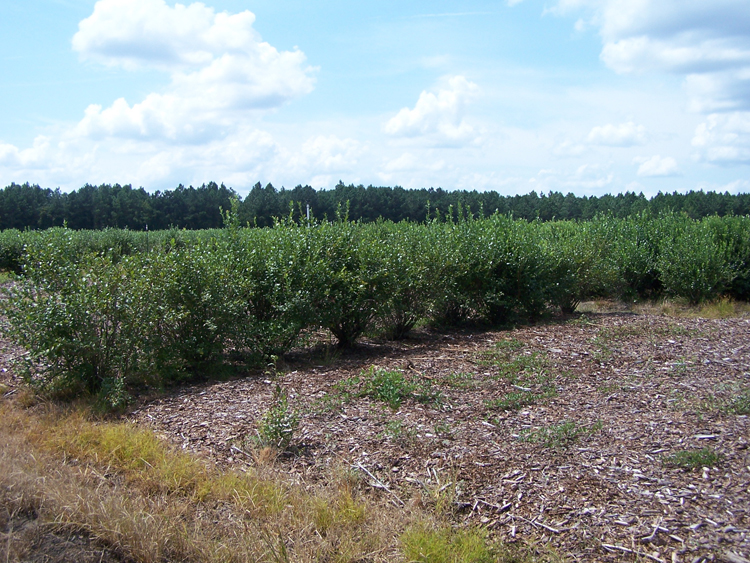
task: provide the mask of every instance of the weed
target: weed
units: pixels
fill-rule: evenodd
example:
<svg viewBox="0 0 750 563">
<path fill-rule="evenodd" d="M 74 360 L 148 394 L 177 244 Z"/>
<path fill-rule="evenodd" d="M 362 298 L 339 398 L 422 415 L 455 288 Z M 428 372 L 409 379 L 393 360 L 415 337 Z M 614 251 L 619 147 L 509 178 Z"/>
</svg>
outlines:
<svg viewBox="0 0 750 563">
<path fill-rule="evenodd" d="M 410 396 L 415 387 L 405 377 L 401 371 L 391 370 L 387 370 L 380 368 L 370 367 L 368 371 L 361 374 L 361 377 L 365 380 L 358 396 L 365 396 L 386 403 L 392 410 L 397 410 L 406 398 Z"/>
<path fill-rule="evenodd" d="M 440 515 L 446 515 L 452 513 L 456 506 L 456 501 L 460 494 L 460 482 L 458 478 L 459 471 L 456 469 L 451 469 L 447 478 L 437 469 L 428 467 L 427 472 L 428 478 L 424 481 L 419 481 L 423 488 L 423 500 L 433 506 L 436 513 Z"/>
<path fill-rule="evenodd" d="M 683 359 L 681 359 L 672 363 L 671 366 L 670 374 L 679 377 L 683 377 L 687 375 L 689 371 L 688 362 Z"/>
<path fill-rule="evenodd" d="M 547 367 L 547 359 L 545 354 L 537 351 L 521 354 L 517 353 L 524 345 L 521 341 L 514 340 L 504 340 L 497 344 L 493 350 L 484 353 L 480 363 L 484 365 L 495 367 L 498 371 L 498 377 L 506 380 L 512 384 L 530 384 L 549 382 L 550 376 Z"/>
<path fill-rule="evenodd" d="M 589 317 L 584 313 L 577 318 L 573 319 L 566 322 L 566 324 L 579 327 L 585 327 L 597 324 Z"/>
<path fill-rule="evenodd" d="M 437 406 L 441 405 L 443 403 L 444 399 L 442 392 L 433 386 L 431 380 L 424 380 L 423 382 L 416 386 L 413 393 L 414 399 L 421 404 L 431 404 Z"/>
<path fill-rule="evenodd" d="M 448 526 L 440 527 L 431 526 L 425 523 L 421 523 L 407 529 L 401 537 L 404 553 L 409 562 L 420 563 L 492 563 L 497 561 L 495 554 L 488 544 L 486 531 L 475 528 L 460 530 L 455 530 Z"/>
<path fill-rule="evenodd" d="M 434 388 L 428 379 L 418 384 L 407 379 L 403 372 L 396 370 L 388 370 L 372 366 L 368 369 L 363 371 L 357 376 L 346 379 L 333 386 L 333 392 L 324 398 L 322 404 L 325 409 L 332 408 L 350 401 L 355 397 L 367 397 L 384 403 L 394 410 L 398 409 L 406 399 L 411 398 L 423 404 L 440 404 L 443 400 L 442 394 L 438 389 Z"/>
<path fill-rule="evenodd" d="M 257 431 L 257 443 L 263 447 L 273 447 L 283 451 L 289 447 L 299 423 L 299 413 L 289 407 L 287 393 L 278 383 L 275 388 L 272 406 L 260 420 Z"/>
<path fill-rule="evenodd" d="M 404 425 L 402 421 L 396 420 L 391 420 L 386 423 L 382 435 L 402 445 L 407 445 L 413 443 L 417 434 L 414 428 Z"/>
<path fill-rule="evenodd" d="M 719 386 L 719 390 L 722 396 L 718 396 L 712 394 L 700 399 L 697 407 L 699 411 L 706 412 L 717 411 L 729 414 L 742 415 L 750 415 L 750 387 L 734 385 L 729 386 Z"/>
<path fill-rule="evenodd" d="M 490 409 L 498 409 L 506 411 L 514 411 L 519 410 L 526 406 L 534 405 L 540 397 L 532 392 L 526 392 L 522 391 L 518 392 L 509 393 L 498 399 L 488 400 L 484 402 L 485 408 Z"/>
<path fill-rule="evenodd" d="M 750 388 L 747 388 L 742 391 L 732 400 L 728 403 L 727 408 L 728 412 L 739 415 L 750 415 Z"/>
<path fill-rule="evenodd" d="M 434 432 L 438 437 L 443 438 L 449 438 L 449 439 L 453 437 L 452 428 L 451 424 L 447 422 L 437 422 L 433 428 Z"/>
<path fill-rule="evenodd" d="M 269 379 L 274 380 L 280 375 L 278 368 L 278 363 L 279 357 L 276 355 L 271 355 L 267 364 L 264 372 L 264 376 Z"/>
<path fill-rule="evenodd" d="M 468 389 L 473 387 L 477 384 L 474 380 L 475 374 L 468 372 L 453 372 L 443 379 L 442 383 L 453 388 Z"/>
<path fill-rule="evenodd" d="M 722 456 L 709 448 L 705 448 L 698 450 L 684 450 L 676 452 L 664 458 L 664 463 L 669 466 L 689 470 L 705 467 L 714 467 L 720 463 Z"/>
<path fill-rule="evenodd" d="M 621 390 L 622 389 L 621 385 L 612 383 L 608 383 L 597 387 L 597 391 L 604 395 L 610 395 Z"/>
<path fill-rule="evenodd" d="M 588 427 L 578 425 L 572 421 L 566 421 L 560 424 L 547 427 L 543 427 L 537 430 L 524 432 L 519 436 L 520 441 L 538 443 L 544 446 L 558 449 L 567 447 L 578 441 L 582 437 L 590 436 L 602 428 L 602 423 L 599 421 Z"/>
</svg>

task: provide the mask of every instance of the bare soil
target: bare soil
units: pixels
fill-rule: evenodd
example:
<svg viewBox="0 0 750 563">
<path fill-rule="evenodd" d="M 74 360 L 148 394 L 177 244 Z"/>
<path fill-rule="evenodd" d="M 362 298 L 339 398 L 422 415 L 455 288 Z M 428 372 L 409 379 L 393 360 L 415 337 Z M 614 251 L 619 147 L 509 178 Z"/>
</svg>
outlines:
<svg viewBox="0 0 750 563">
<path fill-rule="evenodd" d="M 581 561 L 747 561 L 750 556 L 750 424 L 747 415 L 735 414 L 729 406 L 750 384 L 750 316 L 716 320 L 679 318 L 624 312 L 586 314 L 504 331 L 421 332 L 400 343 L 365 340 L 353 350 L 330 356 L 303 352 L 291 355 L 275 377 L 267 371 L 228 381 L 191 386 L 138 404 L 127 418 L 150 426 L 180 448 L 211 458 L 223 466 L 247 467 L 254 464 L 252 438 L 269 406 L 277 383 L 287 390 L 291 405 L 302 414 L 292 450 L 276 460 L 292 478 L 304 484 L 323 478 L 329 465 L 347 463 L 385 500 L 398 504 L 425 498 L 446 501 L 458 521 L 482 524 L 502 542 L 548 544 L 565 559 Z M 369 397 L 357 397 L 352 379 L 372 366 L 399 371 L 413 383 L 431 382 L 432 397 L 410 396 L 395 410 Z M 706 449 L 718 457 L 710 466 L 687 469 L 670 464 L 675 454 Z M 6 358 L 16 353 L 7 341 L 0 360 L 0 370 L 8 369 Z M 2 372 L 7 391 L 16 391 L 8 372 Z"/>
</svg>

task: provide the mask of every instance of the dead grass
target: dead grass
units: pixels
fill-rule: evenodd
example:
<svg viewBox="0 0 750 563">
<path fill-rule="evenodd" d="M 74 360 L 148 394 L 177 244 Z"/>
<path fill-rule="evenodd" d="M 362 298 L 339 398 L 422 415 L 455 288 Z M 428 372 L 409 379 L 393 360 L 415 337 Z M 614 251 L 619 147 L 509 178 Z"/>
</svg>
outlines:
<svg viewBox="0 0 750 563">
<path fill-rule="evenodd" d="M 750 303 L 736 301 L 727 297 L 723 297 L 697 306 L 690 305 L 679 300 L 665 299 L 654 302 L 647 302 L 627 303 L 618 301 L 602 300 L 583 302 L 577 307 L 576 311 L 583 314 L 590 313 L 608 313 L 631 312 L 642 315 L 662 315 L 680 318 L 691 318 L 722 319 L 739 317 L 750 314 Z"/>
<path fill-rule="evenodd" d="M 739 317 L 750 314 L 750 303 L 744 302 L 739 302 L 727 297 L 719 299 L 696 306 L 692 306 L 680 301 L 667 299 L 653 303 L 641 303 L 635 306 L 634 310 L 640 314 L 659 314 L 672 317 L 683 318 L 723 319 Z"/>
<path fill-rule="evenodd" d="M 65 411 L 49 406 L 28 410 L 6 401 L 0 404 L 0 501 L 6 512 L 0 516 L 0 530 L 5 530 L 4 560 L 24 560 L 39 547 L 39 534 L 70 532 L 99 547 L 101 561 L 132 560 L 148 563 L 169 560 L 212 562 L 285 561 L 377 562 L 414 560 L 412 552 L 419 540 L 415 530 L 429 530 L 428 541 L 451 553 L 449 562 L 485 561 L 493 549 L 485 535 L 472 527 L 456 533 L 445 518 L 426 509 L 431 499 L 417 500 L 405 507 L 396 507 L 371 495 L 367 484 L 347 467 L 333 467 L 323 484 L 310 485 L 285 478 L 269 453 L 258 452 L 256 469 L 249 471 L 219 471 L 214 465 L 170 447 L 149 430 L 127 423 L 92 420 L 83 409 Z M 35 522 L 35 534 L 13 532 L 27 522 Z"/>
</svg>

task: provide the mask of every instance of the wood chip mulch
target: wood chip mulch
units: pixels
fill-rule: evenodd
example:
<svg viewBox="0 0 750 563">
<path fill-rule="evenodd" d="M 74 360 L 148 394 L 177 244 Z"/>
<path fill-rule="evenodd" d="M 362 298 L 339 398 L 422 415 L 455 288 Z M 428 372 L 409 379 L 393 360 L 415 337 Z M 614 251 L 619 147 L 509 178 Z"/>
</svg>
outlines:
<svg viewBox="0 0 750 563">
<path fill-rule="evenodd" d="M 320 357 L 291 356 L 276 379 L 260 374 L 224 382 L 192 386 L 139 405 L 128 417 L 150 425 L 180 447 L 209 457 L 223 465 L 245 467 L 253 464 L 250 445 L 260 419 L 269 407 L 277 382 L 286 390 L 301 419 L 294 441 L 295 455 L 280 456 L 277 463 L 296 480 L 309 483 L 324 477 L 332 463 L 349 463 L 386 501 L 398 504 L 414 498 L 448 498 L 457 519 L 484 525 L 503 542 L 549 544 L 559 554 L 574 561 L 711 561 L 748 562 L 750 555 L 750 422 L 746 414 L 736 414 L 736 400 L 750 389 L 750 317 L 712 320 L 619 312 L 593 313 L 515 330 L 441 334 L 422 332 L 401 343 L 365 341 L 355 350 L 324 362 Z M 341 400 L 342 383 L 372 366 L 400 371 L 413 383 L 430 381 L 434 400 L 420 403 L 413 395 L 396 410 L 365 396 Z M 673 465 L 677 454 L 700 450 L 715 456 L 710 466 L 687 469 Z"/>
</svg>

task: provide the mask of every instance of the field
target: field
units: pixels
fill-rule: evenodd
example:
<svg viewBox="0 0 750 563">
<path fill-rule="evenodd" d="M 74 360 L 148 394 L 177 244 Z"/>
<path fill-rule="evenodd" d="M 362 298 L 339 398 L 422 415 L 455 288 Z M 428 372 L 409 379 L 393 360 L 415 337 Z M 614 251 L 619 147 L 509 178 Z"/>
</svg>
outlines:
<svg viewBox="0 0 750 563">
<path fill-rule="evenodd" d="M 293 349 L 285 358 L 241 377 L 195 385 L 140 400 L 122 415 L 137 428 L 148 428 L 183 452 L 191 452 L 211 467 L 285 484 L 287 512 L 302 512 L 299 490 L 340 507 L 342 490 L 347 490 L 354 510 L 366 510 L 347 524 L 337 524 L 336 516 L 281 521 L 277 515 L 270 533 L 254 535 L 260 546 L 248 560 L 479 561 L 746 561 L 750 554 L 750 425 L 750 317 L 726 302 L 715 307 L 685 311 L 584 303 L 576 314 L 506 330 L 418 330 L 401 342 L 366 337 L 348 351 L 323 340 L 315 347 Z M 28 560 L 69 560 L 71 552 L 80 560 L 125 560 L 140 552 L 139 560 L 160 560 L 133 549 L 120 536 L 103 531 L 80 515 L 66 520 L 43 487 L 36 487 L 36 509 L 2 521 L 9 557 L 24 545 L 23 533 L 37 517 L 59 522 L 30 535 Z M 150 499 L 161 498 L 112 462 L 31 442 L 61 463 L 61 470 L 87 474 L 101 489 L 134 490 Z M 259 438 L 273 421 L 266 412 L 286 396 L 286 410 L 300 419 L 285 453 L 264 448 Z M 258 513 L 237 516 L 234 500 L 196 500 L 194 494 L 179 520 L 192 527 L 203 512 L 207 520 L 259 518 Z M 18 380 L 5 373 L 5 409 L 20 410 Z M 4 472 L 6 503 L 14 491 L 32 486 Z M 7 340 L 4 368 L 14 348 Z M 337 497 L 325 497 L 325 492 L 333 483 Z M 195 559 L 195 552 L 183 548 L 184 559 Z M 199 541 L 186 532 L 184 542 Z M 38 405 L 23 413 L 45 410 Z"/>
<path fill-rule="evenodd" d="M 0 234 L 0 267 L 6 268 L 0 305 L 3 344 L 0 475 L 6 560 L 158 561 L 407 561 L 464 563 L 598 560 L 747 561 L 750 494 L 747 417 L 750 412 L 749 363 L 750 217 L 693 218 L 673 213 L 573 222 L 530 222 L 496 214 L 482 219 L 460 209 L 425 223 L 350 222 L 342 208 L 335 222 L 278 220 L 272 228 L 242 228 L 234 208 L 224 213 L 225 228 L 202 231 L 5 231 Z"/>
</svg>

